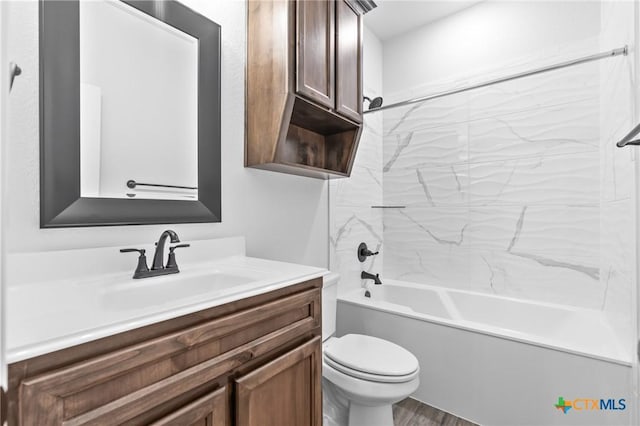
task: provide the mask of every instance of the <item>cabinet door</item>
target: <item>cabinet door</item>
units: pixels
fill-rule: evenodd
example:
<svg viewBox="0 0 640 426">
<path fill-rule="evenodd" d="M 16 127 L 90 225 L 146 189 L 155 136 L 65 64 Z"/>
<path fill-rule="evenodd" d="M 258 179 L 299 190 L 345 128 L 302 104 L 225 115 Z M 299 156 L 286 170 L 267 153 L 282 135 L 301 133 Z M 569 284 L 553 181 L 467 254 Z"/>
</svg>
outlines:
<svg viewBox="0 0 640 426">
<path fill-rule="evenodd" d="M 170 415 L 163 418 L 151 424 L 151 426 L 226 426 L 228 416 L 227 412 L 228 402 L 226 396 L 226 388 L 221 388 L 194 401 Z"/>
<path fill-rule="evenodd" d="M 321 391 L 321 338 L 318 336 L 273 361 L 236 380 L 236 426 L 321 426 L 322 422 Z"/>
<path fill-rule="evenodd" d="M 343 0 L 337 0 L 336 6 L 336 110 L 343 115 L 359 123 L 362 122 L 363 97 L 362 92 L 362 16 L 358 14 Z"/>
<path fill-rule="evenodd" d="M 297 60 L 296 89 L 298 93 L 319 104 L 331 108 L 335 107 L 334 91 L 335 78 L 334 45 L 335 41 L 334 28 L 334 0 L 299 0 L 295 3 L 297 8 L 296 21 L 296 33 L 297 43 L 296 56 Z"/>
</svg>

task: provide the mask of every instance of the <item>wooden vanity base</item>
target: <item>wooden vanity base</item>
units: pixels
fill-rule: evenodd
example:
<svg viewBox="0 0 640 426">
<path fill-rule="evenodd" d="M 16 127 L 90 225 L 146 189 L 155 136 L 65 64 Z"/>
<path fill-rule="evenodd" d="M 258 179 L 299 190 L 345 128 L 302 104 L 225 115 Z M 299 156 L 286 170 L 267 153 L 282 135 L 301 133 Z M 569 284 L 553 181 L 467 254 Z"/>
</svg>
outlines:
<svg viewBox="0 0 640 426">
<path fill-rule="evenodd" d="M 15 363 L 9 365 L 8 422 L 9 426 L 97 425 L 155 425 L 322 426 L 321 393 L 321 297 L 322 277 L 257 296 L 230 303 Z"/>
</svg>

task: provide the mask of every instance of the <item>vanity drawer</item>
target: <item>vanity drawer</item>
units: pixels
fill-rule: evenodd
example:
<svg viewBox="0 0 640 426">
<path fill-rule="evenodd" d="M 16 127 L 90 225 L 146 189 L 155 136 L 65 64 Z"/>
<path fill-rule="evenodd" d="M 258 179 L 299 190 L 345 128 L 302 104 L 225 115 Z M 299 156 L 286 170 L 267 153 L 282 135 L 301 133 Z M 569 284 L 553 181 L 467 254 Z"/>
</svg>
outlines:
<svg viewBox="0 0 640 426">
<path fill-rule="evenodd" d="M 194 400 L 151 423 L 147 420 L 152 415 L 155 408 L 177 397 L 182 393 L 189 390 L 189 378 L 182 377 L 178 380 L 171 378 L 121 399 L 95 409 L 82 415 L 62 422 L 63 426 L 122 425 L 134 425 L 132 424 L 159 426 L 184 426 L 189 425 L 226 426 L 229 418 L 226 387 L 218 389 Z M 197 369 L 197 371 L 179 376 L 191 376 L 193 382 L 193 374 L 202 374 L 202 369 Z"/>
<path fill-rule="evenodd" d="M 319 334 L 321 322 L 320 289 L 316 287 L 213 319 L 209 319 L 181 330 L 31 377 L 24 377 L 19 386 L 19 408 L 21 425 L 145 424 L 174 412 L 219 387 L 224 387 L 233 373 L 241 370 L 244 365 L 260 365 L 280 355 L 291 342 Z"/>
</svg>

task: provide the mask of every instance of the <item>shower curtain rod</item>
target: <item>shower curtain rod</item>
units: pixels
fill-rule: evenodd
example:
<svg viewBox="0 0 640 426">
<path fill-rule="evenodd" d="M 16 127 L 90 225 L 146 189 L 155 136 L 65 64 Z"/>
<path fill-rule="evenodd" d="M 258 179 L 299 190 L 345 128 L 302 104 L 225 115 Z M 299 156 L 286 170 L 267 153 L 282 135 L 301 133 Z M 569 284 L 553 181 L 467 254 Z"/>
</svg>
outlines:
<svg viewBox="0 0 640 426">
<path fill-rule="evenodd" d="M 391 104 L 370 110 L 364 111 L 365 114 L 388 109 L 426 101 L 485 87 L 525 77 L 543 73 L 564 68 L 610 57 L 628 54 L 628 46 L 625 45 L 624 47 L 576 59 L 571 60 L 556 64 L 491 80 L 481 83 L 424 96 Z"/>
</svg>

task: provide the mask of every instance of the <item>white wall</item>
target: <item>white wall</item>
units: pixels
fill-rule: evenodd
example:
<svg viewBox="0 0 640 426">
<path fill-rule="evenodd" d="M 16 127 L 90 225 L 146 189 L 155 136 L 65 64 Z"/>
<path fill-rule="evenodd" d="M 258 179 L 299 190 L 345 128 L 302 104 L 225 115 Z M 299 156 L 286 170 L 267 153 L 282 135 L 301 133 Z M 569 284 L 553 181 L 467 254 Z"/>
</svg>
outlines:
<svg viewBox="0 0 640 426">
<path fill-rule="evenodd" d="M 378 113 L 364 115 L 364 128 L 350 179 L 335 180 L 330 182 L 330 193 L 331 217 L 330 235 L 331 257 L 330 268 L 341 275 L 339 293 L 360 287 L 363 282 L 359 277 L 362 270 L 381 274 L 384 280 L 382 268 L 383 259 L 382 246 L 383 230 L 381 209 L 371 209 L 371 205 L 382 205 L 382 115 Z M 363 46 L 363 90 L 365 95 L 372 98 L 382 95 L 382 44 L 372 32 L 365 27 Z M 362 242 L 366 242 L 372 251 L 381 251 L 380 255 L 367 259 L 366 263 L 360 263 L 357 258 L 357 247 Z"/>
<path fill-rule="evenodd" d="M 463 78 L 474 77 L 496 70 L 534 52 L 554 49 L 559 45 L 585 40 L 598 34 L 600 29 L 600 1 L 486 1 L 421 28 L 384 42 L 384 95 L 390 102 L 398 91 L 404 92 L 409 88 L 414 89 L 426 84 L 451 80 L 458 81 Z M 408 92 L 417 97 L 423 93 Z"/>
<path fill-rule="evenodd" d="M 175 229 L 183 241 L 239 235 L 246 236 L 248 255 L 326 267 L 328 260 L 328 208 L 327 183 L 323 181 L 258 170 L 244 168 L 244 78 L 246 21 L 245 12 L 246 4 L 242 1 L 228 1 L 184 0 L 183 3 L 220 24 L 222 30 L 222 224 L 179 224 L 152 226 L 105 227 L 55 229 L 39 230 L 38 35 L 38 2 L 14 2 L 9 5 L 11 16 L 9 31 L 9 56 L 22 66 L 23 73 L 11 96 L 9 108 L 9 174 L 7 247 L 10 252 L 21 252 L 107 246 L 126 246 L 135 242 L 155 240 L 165 228 Z"/>
</svg>

